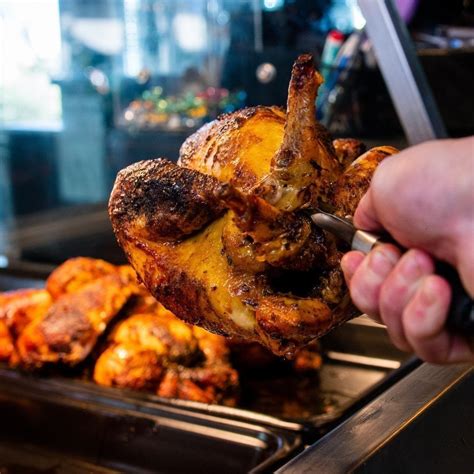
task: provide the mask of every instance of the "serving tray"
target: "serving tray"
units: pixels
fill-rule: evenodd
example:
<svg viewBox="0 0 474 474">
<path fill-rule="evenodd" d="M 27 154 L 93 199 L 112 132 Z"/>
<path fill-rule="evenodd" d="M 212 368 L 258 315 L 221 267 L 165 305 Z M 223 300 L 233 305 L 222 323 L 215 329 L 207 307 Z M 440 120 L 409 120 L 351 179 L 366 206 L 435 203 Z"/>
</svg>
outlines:
<svg viewBox="0 0 474 474">
<path fill-rule="evenodd" d="M 263 472 L 294 451 L 301 443 L 301 437 L 294 433 L 281 431 L 250 423 L 230 421 L 223 418 L 162 404 L 158 400 L 148 403 L 129 397 L 111 398 L 99 387 L 86 387 L 76 383 L 30 377 L 11 370 L 0 369 L 0 473 L 20 473 L 131 472 L 178 473 L 198 472 L 207 473 L 230 473 Z"/>
</svg>

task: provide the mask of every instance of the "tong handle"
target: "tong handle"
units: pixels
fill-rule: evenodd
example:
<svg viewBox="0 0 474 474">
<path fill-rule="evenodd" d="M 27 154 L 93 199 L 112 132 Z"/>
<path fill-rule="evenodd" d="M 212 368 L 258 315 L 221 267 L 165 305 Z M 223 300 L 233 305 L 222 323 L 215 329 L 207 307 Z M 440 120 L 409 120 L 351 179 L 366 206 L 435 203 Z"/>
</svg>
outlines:
<svg viewBox="0 0 474 474">
<path fill-rule="evenodd" d="M 451 287 L 452 293 L 450 306 L 447 321 L 447 327 L 454 331 L 471 334 L 474 334 L 474 301 L 469 295 L 465 289 L 460 279 L 458 272 L 450 265 L 438 261 L 436 265 L 436 273 L 446 279 L 449 283 Z"/>
<path fill-rule="evenodd" d="M 470 335 L 474 335 L 474 299 L 468 294 L 461 281 L 458 273 L 455 268 L 448 264 L 437 260 L 435 263 L 436 274 L 447 280 L 451 287 L 451 300 L 446 325 L 451 331 Z M 364 231 L 357 231 L 368 235 L 372 235 L 374 242 L 373 246 L 385 243 L 389 243 L 397 246 L 403 253 L 407 250 L 402 247 L 389 235 L 385 234 L 381 237 Z M 356 250 L 363 250 L 359 249 L 352 247 Z"/>
</svg>

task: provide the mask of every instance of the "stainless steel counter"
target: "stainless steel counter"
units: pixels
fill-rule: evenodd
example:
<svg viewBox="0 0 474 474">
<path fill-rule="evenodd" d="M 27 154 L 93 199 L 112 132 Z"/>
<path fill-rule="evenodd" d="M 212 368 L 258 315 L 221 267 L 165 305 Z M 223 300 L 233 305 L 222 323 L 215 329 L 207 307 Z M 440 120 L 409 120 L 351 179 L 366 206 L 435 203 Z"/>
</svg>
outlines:
<svg viewBox="0 0 474 474">
<path fill-rule="evenodd" d="M 396 384 L 277 471 L 280 474 L 325 473 L 323 474 L 354 472 L 367 473 L 457 473 L 474 471 L 474 365 L 441 366 L 423 364 Z"/>
</svg>

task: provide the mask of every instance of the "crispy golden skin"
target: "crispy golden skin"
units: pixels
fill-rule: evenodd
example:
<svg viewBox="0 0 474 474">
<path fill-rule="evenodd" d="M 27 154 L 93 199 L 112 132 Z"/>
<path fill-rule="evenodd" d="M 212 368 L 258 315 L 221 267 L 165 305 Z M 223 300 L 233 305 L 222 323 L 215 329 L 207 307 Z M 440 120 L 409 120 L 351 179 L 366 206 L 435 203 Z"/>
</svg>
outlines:
<svg viewBox="0 0 474 474">
<path fill-rule="evenodd" d="M 346 169 L 349 165 L 366 151 L 366 147 L 364 143 L 356 139 L 350 138 L 339 138 L 332 141 L 337 158 L 343 169 Z"/>
<path fill-rule="evenodd" d="M 234 404 L 238 383 L 238 375 L 229 364 L 227 344 L 224 338 L 207 333 L 203 330 L 188 326 L 159 304 L 154 313 L 140 314 L 133 314 L 129 318 L 118 324 L 111 335 L 111 344 L 100 356 L 95 365 L 93 378 L 97 384 L 155 391 L 159 396 L 180 398 L 208 403 L 219 403 Z"/>
<path fill-rule="evenodd" d="M 100 356 L 95 364 L 93 378 L 96 383 L 106 386 L 114 386 L 139 390 L 154 391 L 161 381 L 165 373 L 163 362 L 159 355 L 154 350 L 145 348 L 138 344 L 131 342 L 114 344 L 108 347 Z"/>
<path fill-rule="evenodd" d="M 180 150 L 179 165 L 198 171 L 202 174 L 212 176 L 225 183 L 229 183 L 243 191 L 249 191 L 259 183 L 262 177 L 270 172 L 271 159 L 279 149 L 283 137 L 285 122 L 285 112 L 278 107 L 254 107 L 241 110 L 231 114 L 223 115 L 213 122 L 203 127 L 185 141 Z"/>
<path fill-rule="evenodd" d="M 161 306 L 156 312 L 145 314 L 135 314 L 120 323 L 113 333 L 112 340 L 116 343 L 133 343 L 142 348 L 152 350 L 156 353 L 170 362 L 185 364 L 190 364 L 199 357 L 199 348 L 197 339 L 194 337 L 192 328 L 188 326 L 178 319 L 170 312 Z"/>
<path fill-rule="evenodd" d="M 323 203 L 336 204 L 343 213 L 350 205 L 353 209 L 368 185 L 365 172 L 370 167 L 357 167 L 355 172 L 342 173 L 344 164 L 360 147 L 355 143 L 338 143 L 336 152 L 326 132 L 315 120 L 314 102 L 321 79 L 308 56 L 303 54 L 295 63 L 289 89 L 287 113 L 275 107 L 256 107 L 223 116 L 200 130 L 183 144 L 178 166 L 162 159 L 137 163 L 119 173 L 109 203 L 109 212 L 115 233 L 130 262 L 152 294 L 181 319 L 216 333 L 259 342 L 277 354 L 291 355 L 295 350 L 353 316 L 356 312 L 349 302 L 339 265 L 341 253 L 334 240 L 312 224 L 303 210 Z M 362 187 L 352 198 L 346 191 L 355 182 Z M 168 197 L 179 190 L 179 199 Z M 359 172 L 365 179 L 355 181 Z M 333 183 L 338 180 L 337 190 L 333 191 Z"/>
<path fill-rule="evenodd" d="M 0 318 L 9 329 L 13 338 L 16 339 L 26 326 L 32 321 L 44 315 L 47 310 L 52 304 L 52 299 L 50 295 L 46 290 L 40 289 L 26 289 L 24 290 L 18 290 L 2 293 L 0 293 Z"/>
<path fill-rule="evenodd" d="M 49 276 L 46 282 L 46 289 L 55 300 L 65 294 L 72 293 L 78 290 L 86 284 L 100 277 L 114 273 L 117 271 L 115 266 L 103 260 L 84 257 L 78 257 L 69 259 L 54 270 Z"/>
<path fill-rule="evenodd" d="M 360 200 L 368 188 L 372 177 L 378 164 L 385 158 L 398 152 L 398 150 L 390 146 L 374 147 L 362 155 L 350 164 L 336 182 L 331 191 L 331 204 L 334 208 L 337 214 L 344 217 L 353 215 Z"/>
<path fill-rule="evenodd" d="M 119 273 L 115 273 L 98 278 L 82 287 L 74 293 L 65 294 L 57 299 L 44 315 L 32 321 L 23 331 L 17 341 L 18 352 L 22 362 L 28 366 L 40 367 L 47 363 L 60 362 L 69 365 L 74 365 L 82 361 L 91 351 L 100 335 L 114 316 L 121 310 L 133 292 L 133 287 L 124 282 Z"/>
</svg>

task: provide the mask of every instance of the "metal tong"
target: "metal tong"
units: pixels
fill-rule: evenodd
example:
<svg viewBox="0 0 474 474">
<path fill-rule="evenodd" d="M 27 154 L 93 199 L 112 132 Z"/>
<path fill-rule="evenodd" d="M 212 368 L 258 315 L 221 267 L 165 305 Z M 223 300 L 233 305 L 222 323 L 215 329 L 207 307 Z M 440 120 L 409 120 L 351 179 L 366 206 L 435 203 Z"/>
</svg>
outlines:
<svg viewBox="0 0 474 474">
<path fill-rule="evenodd" d="M 366 254 L 377 245 L 388 243 L 394 244 L 403 251 L 407 250 L 401 246 L 388 234 L 380 235 L 370 232 L 357 229 L 350 221 L 317 209 L 316 213 L 311 215 L 311 219 L 316 225 L 333 234 L 337 237 L 348 243 L 353 250 L 357 250 Z M 474 301 L 469 295 L 464 288 L 457 272 L 452 266 L 440 261 L 436 261 L 436 273 L 446 279 L 449 283 L 452 290 L 452 296 L 446 326 L 453 331 L 471 335 L 474 334 Z"/>
</svg>

